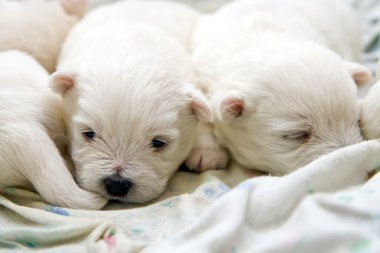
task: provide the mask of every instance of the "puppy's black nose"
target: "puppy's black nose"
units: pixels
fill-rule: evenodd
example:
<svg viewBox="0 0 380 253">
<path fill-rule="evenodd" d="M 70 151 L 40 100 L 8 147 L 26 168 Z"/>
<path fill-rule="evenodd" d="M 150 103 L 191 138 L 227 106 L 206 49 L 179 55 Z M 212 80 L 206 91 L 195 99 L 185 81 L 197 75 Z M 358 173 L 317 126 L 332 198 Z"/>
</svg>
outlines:
<svg viewBox="0 0 380 253">
<path fill-rule="evenodd" d="M 107 192 L 111 195 L 119 197 L 126 195 L 128 192 L 132 183 L 129 180 L 123 179 L 106 178 L 104 181 L 104 183 L 106 187 Z"/>
</svg>

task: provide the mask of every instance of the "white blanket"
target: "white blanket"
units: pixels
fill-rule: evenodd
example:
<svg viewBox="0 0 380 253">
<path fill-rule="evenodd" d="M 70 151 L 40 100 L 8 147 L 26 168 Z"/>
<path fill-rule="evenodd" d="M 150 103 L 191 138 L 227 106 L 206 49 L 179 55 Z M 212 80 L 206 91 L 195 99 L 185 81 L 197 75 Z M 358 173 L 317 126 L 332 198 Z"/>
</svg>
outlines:
<svg viewBox="0 0 380 253">
<path fill-rule="evenodd" d="M 222 197 L 195 223 L 178 235 L 169 238 L 164 242 L 149 247 L 142 252 L 219 252 L 266 252 L 305 252 L 309 253 L 336 252 L 380 252 L 380 185 L 380 173 L 362 186 L 330 194 L 314 192 L 327 191 L 333 191 L 339 188 L 346 188 L 349 184 L 354 183 L 354 179 L 361 172 L 372 168 L 380 162 L 379 143 L 367 142 L 335 152 L 308 165 L 296 172 L 282 178 L 268 177 L 260 177 L 245 181 L 232 191 Z"/>
</svg>

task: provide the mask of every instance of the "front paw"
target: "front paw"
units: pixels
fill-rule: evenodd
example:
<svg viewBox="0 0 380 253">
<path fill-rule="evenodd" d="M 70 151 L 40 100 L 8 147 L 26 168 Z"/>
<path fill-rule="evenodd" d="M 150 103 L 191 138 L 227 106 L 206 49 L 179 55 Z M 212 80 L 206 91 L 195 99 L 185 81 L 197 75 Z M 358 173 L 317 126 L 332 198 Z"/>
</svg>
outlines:
<svg viewBox="0 0 380 253">
<path fill-rule="evenodd" d="M 187 167 L 191 170 L 198 172 L 202 172 L 208 170 L 212 170 L 223 169 L 228 165 L 229 157 L 227 151 L 221 147 L 217 146 L 218 147 L 197 147 L 192 150 L 190 155 L 185 162 Z"/>
<path fill-rule="evenodd" d="M 76 196 L 75 195 L 75 199 L 73 199 L 69 205 L 70 208 L 80 209 L 91 210 L 97 210 L 101 209 L 107 204 L 108 200 L 100 195 L 96 193 L 90 192 L 83 190 L 81 190 L 82 192 Z"/>
</svg>

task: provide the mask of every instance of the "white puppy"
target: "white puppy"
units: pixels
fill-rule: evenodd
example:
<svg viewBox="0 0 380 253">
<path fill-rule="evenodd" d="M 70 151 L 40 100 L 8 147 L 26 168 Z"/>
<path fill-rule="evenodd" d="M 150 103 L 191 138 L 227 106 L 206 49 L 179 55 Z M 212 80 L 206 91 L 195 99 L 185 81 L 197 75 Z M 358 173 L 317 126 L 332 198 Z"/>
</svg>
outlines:
<svg viewBox="0 0 380 253">
<path fill-rule="evenodd" d="M 360 34 L 357 21 L 350 9 L 339 1 L 319 0 L 300 1 L 296 0 L 241 0 L 227 5 L 215 13 L 200 19 L 194 33 L 193 42 L 193 60 L 199 75 L 199 81 L 209 98 L 214 113 L 215 133 L 218 140 L 224 147 L 228 147 L 234 158 L 245 167 L 258 169 L 275 174 L 284 174 L 304 165 L 321 155 L 344 146 L 362 141 L 358 124 L 359 114 L 356 98 L 357 89 L 355 83 L 360 84 L 365 83 L 370 77 L 370 71 L 359 65 L 344 60 L 340 57 L 355 58 L 360 52 Z M 216 146 L 215 141 L 207 146 Z M 203 158 L 208 158 L 206 153 Z"/>
<path fill-rule="evenodd" d="M 71 148 L 71 154 L 76 166 L 76 177 L 79 185 L 85 189 L 97 192 L 108 198 L 133 203 L 145 202 L 157 197 L 164 189 L 169 178 L 189 154 L 195 137 L 195 132 L 199 121 L 210 121 L 211 113 L 205 97 L 190 84 L 192 72 L 185 43 L 189 38 L 195 13 L 186 7 L 174 3 L 153 1 L 125 1 L 101 7 L 91 12 L 72 30 L 64 46 L 57 71 L 51 78 L 51 87 L 63 95 L 65 116 Z"/>
<path fill-rule="evenodd" d="M 46 71 L 31 57 L 16 51 L 0 53 L 0 186 L 16 186 L 30 188 L 34 187 L 47 202 L 57 205 L 74 208 L 100 209 L 108 202 L 97 194 L 80 189 L 75 182 L 62 157 L 64 153 L 66 140 L 62 116 L 61 99 L 46 87 L 49 77 Z"/>
<path fill-rule="evenodd" d="M 377 69 L 377 78 L 379 79 L 371 88 L 365 98 L 360 101 L 361 109 L 360 124 L 363 135 L 366 139 L 373 139 L 380 138 L 380 92 L 380 60 Z"/>
<path fill-rule="evenodd" d="M 50 72 L 55 71 L 56 60 L 66 35 L 70 29 L 84 13 L 86 8 L 87 0 L 61 0 L 57 1 L 37 0 L 14 1 L 8 0 L 0 0 L 0 51 L 14 50 L 18 50 L 26 52 L 33 56 Z"/>
</svg>

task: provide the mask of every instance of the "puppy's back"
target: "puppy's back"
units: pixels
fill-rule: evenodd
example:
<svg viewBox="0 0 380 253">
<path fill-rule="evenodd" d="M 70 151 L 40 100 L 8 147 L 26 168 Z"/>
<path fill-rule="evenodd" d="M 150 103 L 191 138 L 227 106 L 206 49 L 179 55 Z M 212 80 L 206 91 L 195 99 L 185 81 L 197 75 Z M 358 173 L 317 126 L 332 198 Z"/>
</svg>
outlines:
<svg viewBox="0 0 380 253">
<path fill-rule="evenodd" d="M 77 22 L 79 17 L 83 15 L 86 5 L 86 1 L 73 1 L 69 0 L 51 1 L 36 0 L 18 1 L 2 0 L 0 4 L 0 51 L 15 50 L 19 50 L 30 54 L 50 72 L 54 71 L 56 62 L 60 49 L 62 43 L 67 33 L 75 22 Z"/>
<path fill-rule="evenodd" d="M 208 44 L 214 44 L 218 48 L 223 46 L 228 49 L 249 45 L 257 36 L 261 36 L 267 32 L 284 33 L 303 39 L 311 40 L 319 43 L 334 51 L 340 55 L 348 59 L 353 60 L 357 59 L 361 51 L 361 32 L 359 22 L 353 10 L 342 1 L 314 0 L 305 1 L 291 0 L 239 0 L 226 5 L 214 14 L 205 16 L 199 20 L 195 30 L 192 43 L 195 48 L 201 44 L 207 42 L 208 39 L 213 41 Z"/>
<path fill-rule="evenodd" d="M 62 62 L 70 52 L 86 34 L 99 34 L 98 30 L 105 26 L 109 26 L 107 29 L 114 30 L 116 34 L 118 31 L 110 26 L 126 26 L 126 30 L 132 30 L 136 28 L 128 29 L 128 26 L 139 24 L 142 26 L 142 31 L 147 25 L 163 31 L 166 35 L 176 40 L 186 49 L 189 47 L 191 31 L 193 27 L 193 23 L 197 15 L 195 12 L 183 5 L 177 3 L 161 1 L 133 1 L 123 1 L 101 6 L 87 14 L 86 18 L 79 23 L 70 33 L 64 45 L 59 61 Z M 157 45 L 158 48 L 163 45 Z M 117 35 L 123 36 L 122 33 Z"/>
<path fill-rule="evenodd" d="M 47 88 L 48 74 L 44 68 L 35 60 L 32 57 L 17 51 L 7 51 L 0 54 L 0 96 L 1 100 L 0 107 L 0 121 L 3 126 L 21 121 L 27 124 L 33 122 L 43 125 L 46 129 L 51 131 L 51 135 L 63 135 L 64 131 L 61 110 L 61 99 L 55 94 Z"/>
</svg>

